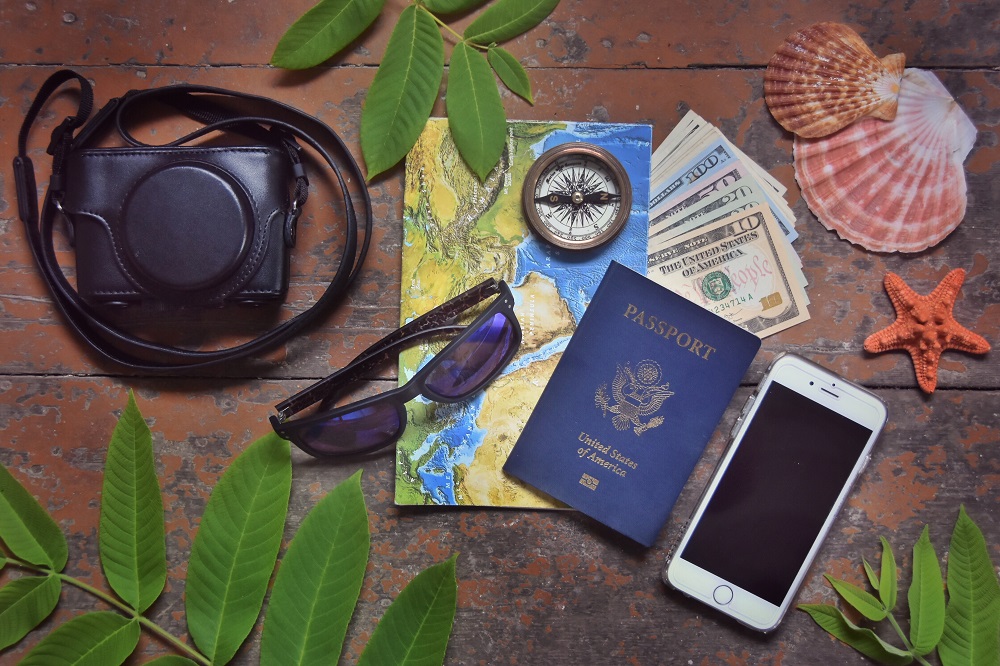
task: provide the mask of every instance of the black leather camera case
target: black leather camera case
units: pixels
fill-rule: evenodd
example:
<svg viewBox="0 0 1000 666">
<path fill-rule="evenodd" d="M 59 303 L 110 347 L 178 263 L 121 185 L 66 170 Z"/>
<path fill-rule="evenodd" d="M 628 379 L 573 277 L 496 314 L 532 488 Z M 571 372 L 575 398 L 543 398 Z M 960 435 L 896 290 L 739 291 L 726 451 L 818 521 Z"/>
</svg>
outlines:
<svg viewBox="0 0 1000 666">
<path fill-rule="evenodd" d="M 130 91 L 105 103 L 91 119 L 94 108 L 93 86 L 85 76 L 64 68 L 51 74 L 40 86 L 22 124 L 13 168 L 18 210 L 33 259 L 67 325 L 100 356 L 132 370 L 155 373 L 193 371 L 252 358 L 283 343 L 328 315 L 345 297 L 360 272 L 370 244 L 374 219 L 364 175 L 343 140 L 323 121 L 276 100 L 208 86 L 185 84 Z M 290 248 L 294 245 L 297 220 L 310 194 L 304 158 L 310 155 L 325 165 L 335 192 L 333 211 L 343 216 L 333 222 L 342 236 L 328 254 L 332 274 L 327 286 L 311 305 L 260 334 L 231 346 L 203 349 L 174 346 L 136 334 L 127 327 L 143 318 L 111 316 L 93 305 L 143 303 L 190 306 L 193 311 L 230 302 L 281 302 L 287 292 Z M 75 112 L 52 130 L 47 153 L 52 156 L 50 174 L 40 207 L 34 166 L 28 154 L 30 130 L 55 92 L 71 81 L 80 87 Z M 164 145 L 148 144 L 129 131 L 138 118 L 148 130 L 150 103 L 195 122 L 197 129 Z M 76 244 L 77 267 L 75 284 L 67 279 L 56 253 L 54 227 L 65 218 Z M 114 129 L 126 146 L 107 148 L 102 138 Z"/>
<path fill-rule="evenodd" d="M 82 298 L 92 304 L 128 304 L 146 301 L 182 305 L 222 304 L 226 302 L 263 303 L 282 301 L 288 288 L 288 248 L 284 226 L 289 219 L 289 183 L 294 179 L 288 157 L 280 148 L 264 146 L 190 147 L 172 146 L 76 150 L 68 156 L 64 211 L 74 227 L 77 262 L 77 288 Z"/>
</svg>

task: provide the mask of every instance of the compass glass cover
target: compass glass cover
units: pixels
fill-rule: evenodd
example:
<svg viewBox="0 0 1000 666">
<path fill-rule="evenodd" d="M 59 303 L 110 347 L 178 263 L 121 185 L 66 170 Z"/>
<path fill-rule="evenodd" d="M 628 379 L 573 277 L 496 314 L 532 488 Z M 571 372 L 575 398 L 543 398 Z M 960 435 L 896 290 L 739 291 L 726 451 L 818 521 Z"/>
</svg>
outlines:
<svg viewBox="0 0 1000 666">
<path fill-rule="evenodd" d="M 534 208 L 540 221 L 546 230 L 556 238 L 573 243 L 586 243 L 597 240 L 606 235 L 610 238 L 617 232 L 623 222 L 621 183 L 610 165 L 598 156 L 580 153 L 563 155 L 555 159 L 540 175 L 534 189 Z"/>
</svg>

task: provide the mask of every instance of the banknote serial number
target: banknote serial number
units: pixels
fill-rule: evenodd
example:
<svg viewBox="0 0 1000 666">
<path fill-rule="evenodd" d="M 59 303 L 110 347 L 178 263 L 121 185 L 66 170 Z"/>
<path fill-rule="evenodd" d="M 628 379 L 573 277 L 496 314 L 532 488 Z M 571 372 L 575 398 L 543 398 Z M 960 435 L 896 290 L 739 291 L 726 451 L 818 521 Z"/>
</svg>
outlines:
<svg viewBox="0 0 1000 666">
<path fill-rule="evenodd" d="M 713 305 L 711 311 L 717 314 L 740 306 L 753 300 L 753 296 L 750 294 L 744 294 Z"/>
</svg>

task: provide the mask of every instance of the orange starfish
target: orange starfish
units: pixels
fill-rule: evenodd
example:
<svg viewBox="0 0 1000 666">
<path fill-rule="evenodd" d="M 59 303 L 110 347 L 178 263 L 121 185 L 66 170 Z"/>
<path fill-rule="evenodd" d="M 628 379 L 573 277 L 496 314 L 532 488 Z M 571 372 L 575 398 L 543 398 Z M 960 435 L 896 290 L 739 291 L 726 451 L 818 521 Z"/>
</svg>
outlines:
<svg viewBox="0 0 1000 666">
<path fill-rule="evenodd" d="M 990 345 L 983 337 L 965 328 L 954 319 L 952 311 L 960 288 L 965 278 L 965 270 L 955 269 L 949 273 L 930 294 L 921 296 L 908 287 L 899 276 L 890 272 L 885 276 L 884 285 L 897 314 L 897 319 L 892 325 L 869 336 L 864 343 L 864 350 L 874 353 L 904 348 L 912 357 L 919 386 L 925 393 L 932 393 L 936 387 L 939 360 L 943 352 L 950 349 L 979 354 L 985 353 L 990 350 Z"/>
</svg>

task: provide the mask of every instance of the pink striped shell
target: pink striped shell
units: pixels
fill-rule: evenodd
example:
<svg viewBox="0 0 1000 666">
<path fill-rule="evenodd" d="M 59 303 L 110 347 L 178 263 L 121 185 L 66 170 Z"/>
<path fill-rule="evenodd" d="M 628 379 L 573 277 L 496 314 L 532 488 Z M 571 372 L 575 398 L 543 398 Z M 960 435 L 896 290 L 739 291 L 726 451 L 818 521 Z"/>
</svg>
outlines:
<svg viewBox="0 0 1000 666">
<path fill-rule="evenodd" d="M 977 132 L 975 126 L 932 72 L 907 68 L 901 84 L 897 116 L 889 122 L 866 117 L 830 136 L 818 139 L 794 138 L 795 175 L 807 204 L 823 225 L 855 244 L 877 252 L 917 252 L 937 244 L 959 225 L 965 215 L 967 200 L 964 161 L 974 145 Z"/>
</svg>

